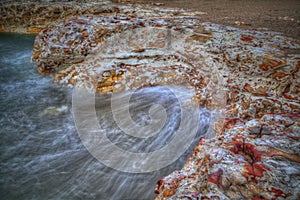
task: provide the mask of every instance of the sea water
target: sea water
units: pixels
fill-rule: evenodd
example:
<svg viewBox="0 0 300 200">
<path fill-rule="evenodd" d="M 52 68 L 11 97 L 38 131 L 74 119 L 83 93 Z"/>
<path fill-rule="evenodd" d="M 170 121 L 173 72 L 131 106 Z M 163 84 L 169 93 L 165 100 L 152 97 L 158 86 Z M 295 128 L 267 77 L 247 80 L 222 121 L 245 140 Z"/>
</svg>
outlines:
<svg viewBox="0 0 300 200">
<path fill-rule="evenodd" d="M 94 157 L 90 153 L 82 143 L 75 125 L 72 113 L 72 89 L 59 86 L 53 83 L 52 76 L 41 76 L 38 72 L 34 63 L 29 62 L 33 46 L 34 36 L 14 34 L 8 34 L 0 33 L 0 40 L 0 170 L 0 199 L 111 199 L 116 200 L 133 199 L 151 199 L 155 197 L 154 191 L 156 183 L 159 179 L 175 170 L 180 169 L 200 137 L 204 135 L 208 127 L 210 116 L 207 110 L 195 110 L 201 114 L 198 134 L 190 148 L 175 162 L 161 169 L 148 173 L 130 173 L 119 171 L 105 165 Z M 163 87 L 154 87 L 140 90 L 133 94 L 130 103 L 130 113 L 132 118 L 137 124 L 144 125 L 149 123 L 149 110 L 153 102 L 158 103 L 165 107 L 168 118 L 163 128 L 157 136 L 149 139 L 136 138 L 129 136 L 120 129 L 114 119 L 111 107 L 111 95 L 96 95 L 95 102 L 95 109 L 98 119 L 99 125 L 112 143 L 127 151 L 138 152 L 150 152 L 161 148 L 171 140 L 180 122 L 180 106 L 175 96 Z"/>
</svg>

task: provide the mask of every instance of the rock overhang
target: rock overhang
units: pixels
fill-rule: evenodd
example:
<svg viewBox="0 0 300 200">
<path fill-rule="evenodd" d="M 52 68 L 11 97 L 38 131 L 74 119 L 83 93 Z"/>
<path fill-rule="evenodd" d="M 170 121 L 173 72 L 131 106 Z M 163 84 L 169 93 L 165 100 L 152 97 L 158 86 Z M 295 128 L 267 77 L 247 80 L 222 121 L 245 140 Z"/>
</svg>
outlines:
<svg viewBox="0 0 300 200">
<path fill-rule="evenodd" d="M 243 99 L 242 108 L 248 108 L 247 102 L 264 97 L 269 97 L 266 101 L 277 102 L 279 96 L 286 104 L 293 103 L 289 100 L 295 100 L 299 102 L 297 95 L 293 94 L 297 88 L 298 55 L 284 55 L 285 49 L 299 49 L 299 41 L 284 37 L 276 33 L 268 32 L 247 31 L 213 24 L 203 23 L 191 28 L 179 23 L 174 26 L 166 21 L 160 20 L 154 20 L 138 19 L 121 16 L 113 17 L 100 16 L 87 18 L 76 18 L 59 24 L 53 29 L 46 30 L 38 35 L 36 40 L 32 58 L 37 62 L 39 70 L 42 74 L 53 71 L 57 72 L 56 81 L 66 84 L 77 82 L 74 77 L 78 77 L 80 68 L 89 69 L 90 73 L 98 78 L 100 87 L 105 85 L 109 86 L 108 81 L 103 85 L 101 81 L 107 79 L 107 71 L 114 70 L 111 74 L 119 78 L 110 77 L 109 80 L 117 81 L 126 70 L 124 68 L 141 66 L 141 70 L 147 69 L 153 72 L 156 68 L 146 65 L 147 60 L 167 60 L 174 63 L 170 70 L 177 70 L 176 75 L 185 74 L 187 81 L 199 91 L 204 89 L 203 85 L 216 82 L 226 90 L 226 98 L 233 99 L 237 92 Z M 70 72 L 75 69 L 73 78 L 62 79 L 64 71 Z M 231 109 L 235 116 L 241 108 Z M 295 83 L 290 81 L 292 72 L 295 76 Z M 199 96 L 200 101 L 207 101 L 207 95 L 204 99 Z M 104 91 L 112 91 L 113 87 L 104 89 Z M 145 83 L 159 84 L 152 80 Z M 132 69 L 128 71 L 135 71 L 132 76 L 138 71 Z M 162 62 L 162 68 L 167 69 Z M 187 24 L 186 19 L 181 22 Z M 100 72 L 106 71 L 104 76 Z M 75 30 L 69 27 L 76 27 Z M 103 55 L 108 56 L 103 59 Z M 163 73 L 164 69 L 159 71 Z"/>
</svg>

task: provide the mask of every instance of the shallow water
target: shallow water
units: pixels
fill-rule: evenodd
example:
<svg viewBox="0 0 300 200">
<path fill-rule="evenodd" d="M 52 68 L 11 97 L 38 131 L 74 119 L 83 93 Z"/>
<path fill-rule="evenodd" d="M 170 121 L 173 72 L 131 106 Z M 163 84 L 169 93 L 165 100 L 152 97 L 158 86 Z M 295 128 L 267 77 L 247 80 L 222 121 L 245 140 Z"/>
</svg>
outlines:
<svg viewBox="0 0 300 200">
<path fill-rule="evenodd" d="M 2 199 L 117 199 L 151 199 L 155 197 L 154 191 L 156 182 L 162 177 L 177 169 L 181 168 L 192 148 L 176 162 L 162 169 L 149 173 L 136 174 L 121 172 L 105 166 L 91 155 L 83 145 L 77 133 L 72 115 L 72 90 L 55 85 L 50 77 L 43 77 L 39 75 L 34 64 L 29 61 L 34 40 L 33 36 L 13 34 L 0 34 L 0 132 L 1 138 L 0 145 L 0 195 Z M 172 134 L 177 127 L 178 121 L 178 103 L 172 95 L 166 95 L 166 90 L 159 88 L 147 88 L 136 93 L 132 98 L 130 111 L 133 120 L 140 124 L 146 124 L 150 121 L 147 113 L 154 100 L 165 106 L 170 117 L 159 135 L 146 140 L 132 138 L 122 132 L 114 122 L 110 109 L 110 95 L 96 96 L 96 111 L 99 123 L 113 143 L 123 148 L 135 152 L 146 151 L 152 151 L 160 148 L 172 138 Z M 209 122 L 209 113 L 202 111 L 201 131 L 194 143 L 204 134 Z"/>
</svg>

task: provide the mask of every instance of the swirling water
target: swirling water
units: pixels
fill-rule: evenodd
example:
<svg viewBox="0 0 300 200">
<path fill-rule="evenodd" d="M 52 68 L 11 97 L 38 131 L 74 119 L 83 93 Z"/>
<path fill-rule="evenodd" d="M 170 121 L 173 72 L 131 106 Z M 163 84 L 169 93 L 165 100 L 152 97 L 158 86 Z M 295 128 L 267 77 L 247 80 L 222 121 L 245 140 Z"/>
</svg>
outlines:
<svg viewBox="0 0 300 200">
<path fill-rule="evenodd" d="M 136 174 L 121 172 L 105 166 L 91 155 L 81 142 L 77 132 L 72 115 L 72 90 L 55 85 L 50 76 L 46 77 L 39 75 L 34 64 L 30 60 L 34 37 L 29 35 L 7 34 L 0 34 L 0 138 L 0 199 L 7 199 L 127 199 L 151 199 L 155 197 L 154 191 L 156 182 L 162 177 L 183 166 L 184 162 L 191 151 L 192 147 L 176 162 L 160 170 L 150 173 Z M 109 107 L 109 96 L 97 96 L 96 101 L 96 107 L 99 123 L 113 143 L 125 149 L 137 152 L 144 151 L 152 151 L 163 146 L 172 137 L 172 133 L 177 126 L 178 104 L 172 95 L 166 95 L 166 90 L 159 88 L 148 88 L 136 93 L 132 98 L 130 111 L 133 120 L 141 124 L 147 124 L 149 120 L 147 113 L 154 100 L 158 98 L 158 103 L 165 104 L 167 111 L 172 117 L 168 120 L 164 129 L 157 139 L 153 138 L 149 140 L 133 139 L 121 133 L 113 119 Z M 201 134 L 204 134 L 209 123 L 209 112 L 201 111 Z"/>
</svg>

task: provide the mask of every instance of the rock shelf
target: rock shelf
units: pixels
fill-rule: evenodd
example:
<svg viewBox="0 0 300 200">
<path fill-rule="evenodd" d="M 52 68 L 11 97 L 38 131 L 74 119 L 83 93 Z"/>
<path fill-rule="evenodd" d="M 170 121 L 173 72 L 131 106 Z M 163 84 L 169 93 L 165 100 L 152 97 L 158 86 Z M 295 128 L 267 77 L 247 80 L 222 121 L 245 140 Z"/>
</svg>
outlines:
<svg viewBox="0 0 300 200">
<path fill-rule="evenodd" d="M 43 30 L 38 33 L 35 41 L 32 59 L 36 62 L 39 72 L 44 75 L 53 74 L 56 82 L 62 85 L 84 88 L 100 93 L 115 92 L 159 85 L 184 84 L 193 87 L 198 94 L 193 98 L 200 105 L 222 113 L 224 117 L 212 124 L 215 138 L 202 138 L 182 169 L 174 172 L 158 181 L 156 192 L 158 199 L 300 199 L 300 140 L 300 55 L 295 53 L 300 49 L 300 41 L 275 32 L 264 32 L 253 30 L 246 30 L 209 23 L 201 23 L 199 17 L 202 13 L 153 8 L 118 6 L 103 3 L 97 5 L 98 11 L 89 12 L 86 16 L 80 14 L 71 17 L 74 13 L 70 12 L 64 20 L 49 19 L 50 24 L 41 21 Z M 0 8 L 12 12 L 19 7 L 8 4 Z M 1 30 L 20 31 L 16 28 L 8 29 L 8 25 L 2 24 Z M 40 15 L 32 14 L 30 20 L 38 20 Z M 25 32 L 37 32 L 27 28 Z M 12 18 L 8 17 L 9 23 L 13 24 Z M 51 17 L 50 9 L 45 9 Z"/>
</svg>

